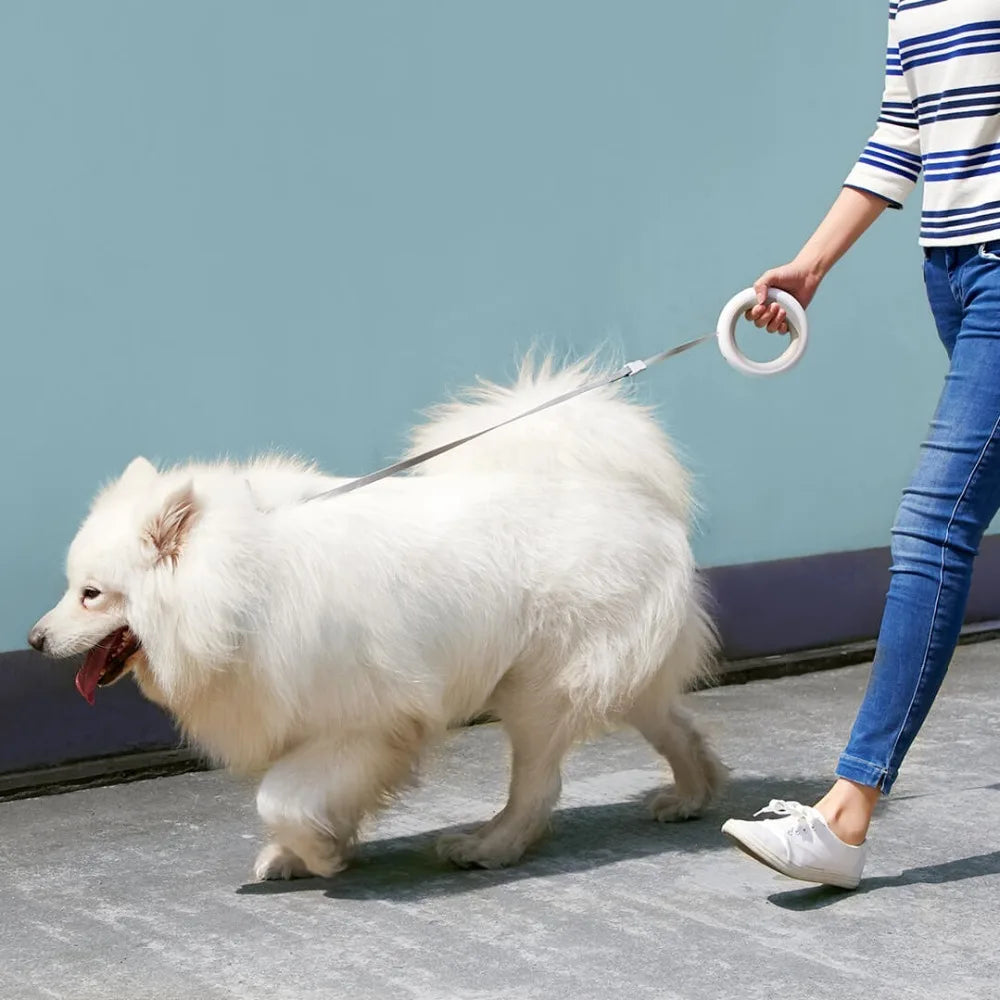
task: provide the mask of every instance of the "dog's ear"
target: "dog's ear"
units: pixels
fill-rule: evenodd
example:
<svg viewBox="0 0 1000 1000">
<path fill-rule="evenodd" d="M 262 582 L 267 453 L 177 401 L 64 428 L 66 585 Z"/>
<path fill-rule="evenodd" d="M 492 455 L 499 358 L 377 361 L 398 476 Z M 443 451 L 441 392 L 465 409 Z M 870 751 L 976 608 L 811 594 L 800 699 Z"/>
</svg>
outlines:
<svg viewBox="0 0 1000 1000">
<path fill-rule="evenodd" d="M 156 469 L 150 461 L 140 455 L 132 460 L 119 478 L 118 485 L 126 487 L 139 486 L 149 482 L 156 478 L 158 474 Z"/>
<path fill-rule="evenodd" d="M 188 533 L 198 517 L 200 510 L 190 482 L 168 496 L 162 508 L 149 523 L 144 533 L 144 540 L 152 550 L 156 565 L 167 563 L 176 566 Z"/>
</svg>

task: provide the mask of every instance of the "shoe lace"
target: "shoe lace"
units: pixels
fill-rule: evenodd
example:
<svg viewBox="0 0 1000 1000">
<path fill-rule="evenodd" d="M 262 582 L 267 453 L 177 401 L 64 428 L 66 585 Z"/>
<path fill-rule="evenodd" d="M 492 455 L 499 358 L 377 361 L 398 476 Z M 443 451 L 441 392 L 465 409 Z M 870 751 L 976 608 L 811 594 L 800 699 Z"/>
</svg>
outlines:
<svg viewBox="0 0 1000 1000">
<path fill-rule="evenodd" d="M 769 804 L 755 813 L 755 817 L 766 813 L 775 815 L 792 817 L 795 821 L 795 830 L 799 831 L 811 828 L 813 816 L 812 809 L 797 802 L 781 800 L 771 800 Z"/>
</svg>

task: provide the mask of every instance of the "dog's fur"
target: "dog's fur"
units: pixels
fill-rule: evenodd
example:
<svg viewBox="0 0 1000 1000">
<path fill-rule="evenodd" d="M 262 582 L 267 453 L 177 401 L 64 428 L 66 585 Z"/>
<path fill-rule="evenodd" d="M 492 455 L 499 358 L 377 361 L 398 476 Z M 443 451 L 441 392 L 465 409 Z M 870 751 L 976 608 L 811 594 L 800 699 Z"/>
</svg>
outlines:
<svg viewBox="0 0 1000 1000">
<path fill-rule="evenodd" d="M 711 668 L 717 646 L 689 548 L 689 479 L 651 415 L 614 387 L 591 392 L 429 461 L 414 475 L 386 480 L 335 499 L 301 502 L 340 481 L 282 458 L 157 470 L 141 457 L 98 496 L 67 555 L 68 591 L 32 632 L 51 656 L 79 655 L 127 624 L 142 646 L 127 662 L 144 694 L 171 711 L 191 740 L 234 771 L 261 775 L 256 806 L 273 839 L 256 860 L 257 877 L 328 876 L 341 869 L 361 822 L 408 781 L 423 750 L 453 725 L 489 711 L 499 717 L 513 747 L 507 805 L 481 829 L 442 839 L 440 853 L 460 865 L 498 866 L 514 862 L 543 831 L 560 791 L 560 763 L 573 742 L 622 721 L 636 727 L 671 764 L 675 784 L 652 797 L 652 812 L 663 821 L 694 816 L 721 785 L 724 769 L 678 700 L 685 689 Z M 566 391 L 601 372 L 589 361 L 555 371 L 547 361 L 536 369 L 527 362 L 512 389 L 485 384 L 461 401 L 441 407 L 412 436 L 414 453 L 469 433 Z"/>
</svg>

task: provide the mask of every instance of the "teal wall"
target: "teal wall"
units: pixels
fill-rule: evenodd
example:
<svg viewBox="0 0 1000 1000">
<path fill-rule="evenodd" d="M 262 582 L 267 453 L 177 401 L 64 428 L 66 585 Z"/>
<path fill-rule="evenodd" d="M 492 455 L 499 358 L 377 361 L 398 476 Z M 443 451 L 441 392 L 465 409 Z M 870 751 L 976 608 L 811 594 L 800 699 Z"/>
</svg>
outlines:
<svg viewBox="0 0 1000 1000">
<path fill-rule="evenodd" d="M 794 252 L 828 205 L 872 127 L 880 95 L 885 5 L 867 0 L 682 3 L 677 0 L 158 0 L 4 0 L 0 5 L 0 469 L 0 649 L 18 647 L 30 622 L 60 593 L 62 554 L 97 485 L 139 452 L 164 461 L 277 447 L 315 456 L 334 471 L 359 473 L 394 455 L 415 412 L 476 375 L 504 378 L 518 350 L 536 340 L 579 351 L 607 341 L 635 357 L 710 328 L 728 296 Z M 903 213 L 891 213 L 832 276 L 812 311 L 814 339 L 805 363 L 792 374 L 773 380 L 746 380 L 706 347 L 647 374 L 642 387 L 696 470 L 705 512 L 696 545 L 702 563 L 716 565 L 881 545 L 934 400 L 943 365 L 921 294 L 915 198 Z"/>
</svg>

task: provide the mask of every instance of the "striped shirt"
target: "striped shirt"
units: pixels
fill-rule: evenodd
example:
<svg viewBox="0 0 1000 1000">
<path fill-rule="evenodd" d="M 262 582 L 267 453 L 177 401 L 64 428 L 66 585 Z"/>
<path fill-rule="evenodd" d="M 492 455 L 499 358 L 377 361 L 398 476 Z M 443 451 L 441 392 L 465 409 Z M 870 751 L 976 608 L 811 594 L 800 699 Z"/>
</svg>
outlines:
<svg viewBox="0 0 1000 1000">
<path fill-rule="evenodd" d="M 924 175 L 920 243 L 925 246 L 954 246 L 1000 239 L 1000 0 L 894 0 L 889 5 L 889 34 L 884 95 L 875 131 L 844 185 L 876 194 L 898 208 Z"/>
</svg>

